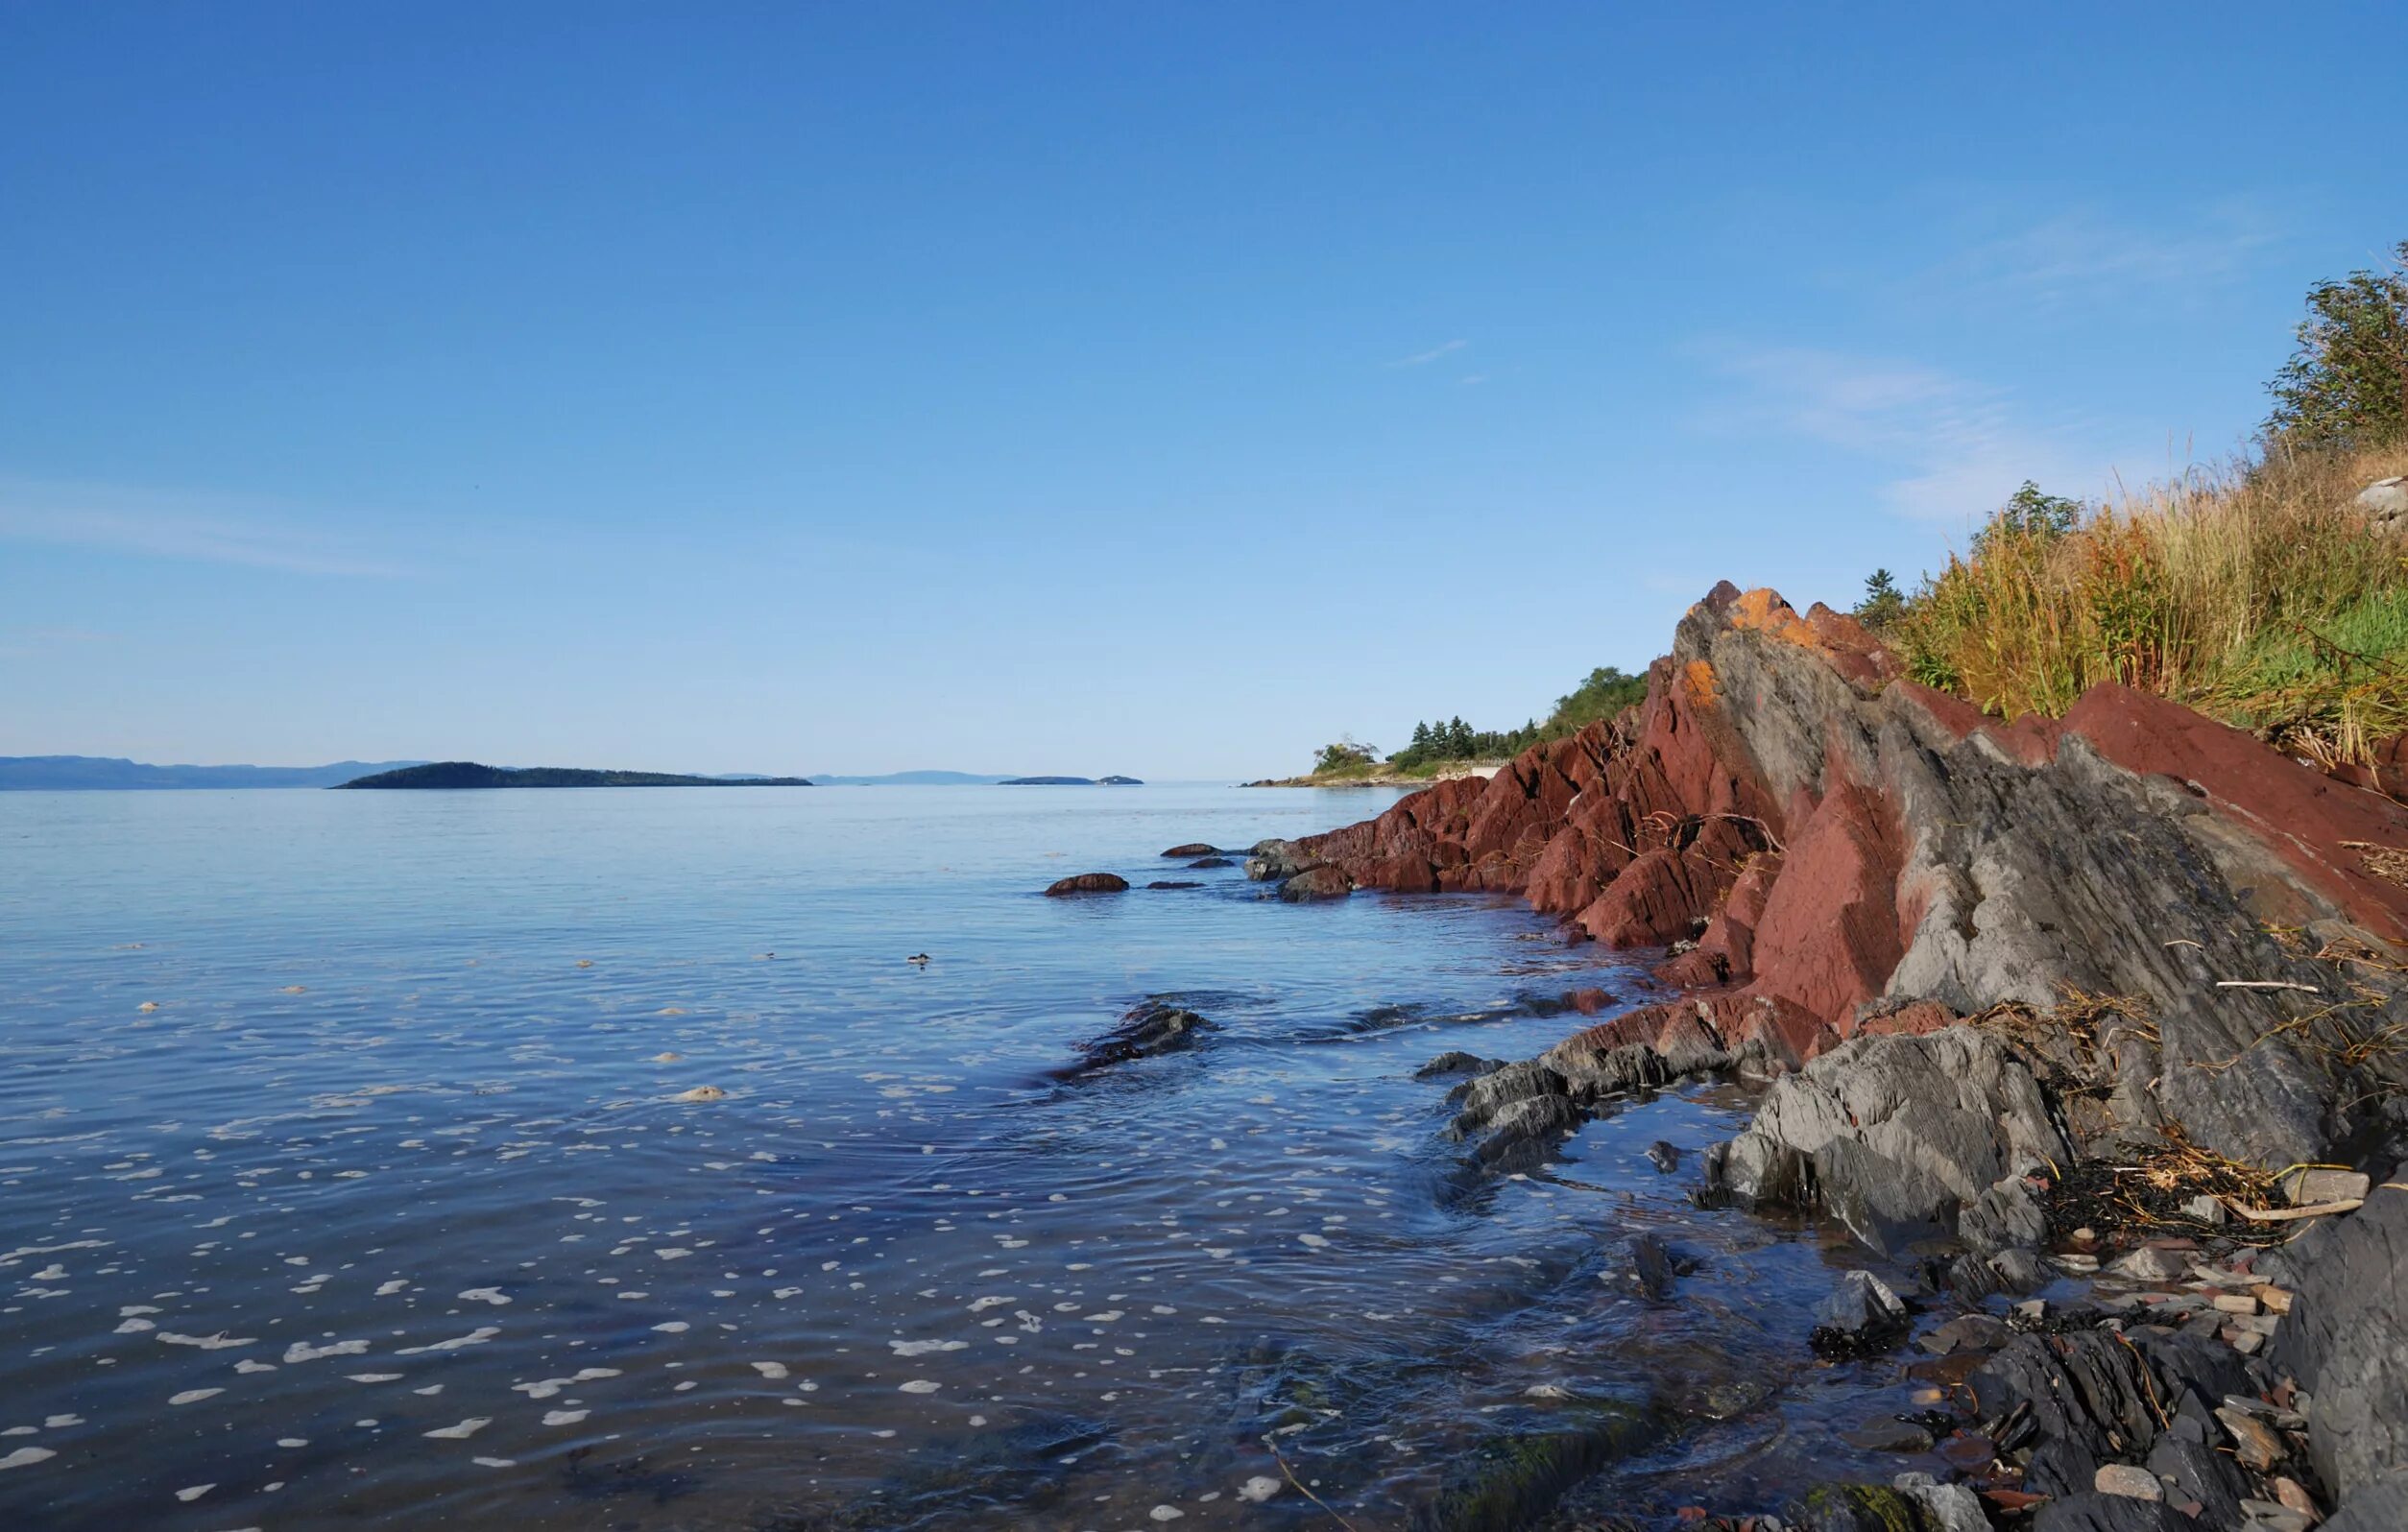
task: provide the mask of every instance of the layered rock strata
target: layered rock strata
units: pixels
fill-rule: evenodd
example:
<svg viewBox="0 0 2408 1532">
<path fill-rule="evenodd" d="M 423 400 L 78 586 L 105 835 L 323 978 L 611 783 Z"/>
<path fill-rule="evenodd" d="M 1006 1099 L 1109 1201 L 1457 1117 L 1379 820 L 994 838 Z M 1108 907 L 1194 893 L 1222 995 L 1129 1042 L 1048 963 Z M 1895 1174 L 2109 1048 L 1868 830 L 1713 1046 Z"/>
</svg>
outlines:
<svg viewBox="0 0 2408 1532">
<path fill-rule="evenodd" d="M 1515 892 L 1584 939 L 1667 951 L 1652 972 L 1675 993 L 1573 1035 L 1534 1061 L 1490 1068 L 1457 1089 L 1453 1134 L 1485 1171 L 1532 1163 L 1600 1104 L 1688 1073 L 1739 1067 L 1773 1077 L 1753 1124 L 1705 1158 L 1708 1187 L 1758 1203 L 1818 1204 L 1870 1246 L 1897 1253 L 1939 1233 L 1962 1247 L 1950 1280 L 1970 1292 L 2037 1283 L 2050 1227 L 2039 1197 L 2065 1164 L 2143 1146 L 2182 1145 L 2262 1170 L 2338 1161 L 2396 1184 L 2408 1137 L 2408 891 L 2396 873 L 2408 843 L 2396 741 L 2374 769 L 2330 777 L 2173 702 L 2113 684 L 2095 687 L 2061 718 L 2002 722 L 1901 676 L 1896 661 L 1852 618 L 1723 585 L 1688 612 L 1640 707 L 1523 754 L 1490 779 L 1448 781 L 1403 799 L 1378 818 L 1303 841 L 1256 847 L 1250 876 L 1386 890 Z M 2357 1217 L 2332 1222 L 2288 1251 L 2300 1299 L 2274 1360 L 2316 1404 L 2309 1430 L 2322 1477 L 2342 1502 L 2329 1525 L 2378 1525 L 2408 1491 L 2408 1321 L 2397 1289 L 2408 1195 L 2386 1185 Z M 2085 1478 L 2112 1456 L 2069 1425 L 2035 1462 L 2062 1527 L 2112 1510 Z M 2118 1346 L 2091 1371 L 2138 1378 L 2164 1359 Z M 2015 1360 L 2043 1383 L 2072 1362 L 2035 1351 Z"/>
</svg>

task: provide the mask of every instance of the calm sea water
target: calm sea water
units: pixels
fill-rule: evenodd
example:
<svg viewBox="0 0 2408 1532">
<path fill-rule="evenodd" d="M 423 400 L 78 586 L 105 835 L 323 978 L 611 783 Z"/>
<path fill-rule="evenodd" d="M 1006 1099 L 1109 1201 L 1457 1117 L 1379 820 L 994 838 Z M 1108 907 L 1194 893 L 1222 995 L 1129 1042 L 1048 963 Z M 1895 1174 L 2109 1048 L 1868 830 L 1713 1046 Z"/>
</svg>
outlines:
<svg viewBox="0 0 2408 1532">
<path fill-rule="evenodd" d="M 1737 1130 L 1747 1105 L 1730 1087 L 1672 1093 L 1584 1130 L 1556 1166 L 1517 1179 L 1471 1181 L 1443 1137 L 1446 1086 L 1412 1074 L 1444 1049 L 1525 1057 L 1577 1024 L 1555 1001 L 1582 985 L 1631 993 L 1638 976 L 1504 900 L 1375 897 L 1293 908 L 1231 869 L 1185 872 L 1161 848 L 1308 833 L 1373 812 L 1385 794 L 1154 788 L 0 794 L 0 1523 L 11 1527 L 309 1528 L 342 1525 L 679 1528 L 1329 1525 L 1288 1473 L 1363 1528 L 1411 1525 L 1487 1444 L 1603 1400 L 1680 1404 L 1698 1423 L 1603 1481 L 1620 1508 L 1770 1500 L 1803 1474 L 1846 1466 L 1824 1423 L 1906 1404 L 1894 1380 L 1810 1365 L 1801 1340 L 1838 1255 L 1813 1235 L 1688 1205 L 1691 1167 L 1662 1175 L 1641 1154 L 1656 1138 L 1693 1150 Z M 1218 1023 L 1198 1047 L 1064 1085 L 1050 1074 L 1134 1003 L 1162 993 Z M 1622 1281 L 1629 1237 L 1651 1228 L 1701 1261 L 1673 1304 L 1648 1304 Z M 1098 868 L 1203 885 L 1069 901 L 1038 897 L 1055 876 Z"/>
</svg>

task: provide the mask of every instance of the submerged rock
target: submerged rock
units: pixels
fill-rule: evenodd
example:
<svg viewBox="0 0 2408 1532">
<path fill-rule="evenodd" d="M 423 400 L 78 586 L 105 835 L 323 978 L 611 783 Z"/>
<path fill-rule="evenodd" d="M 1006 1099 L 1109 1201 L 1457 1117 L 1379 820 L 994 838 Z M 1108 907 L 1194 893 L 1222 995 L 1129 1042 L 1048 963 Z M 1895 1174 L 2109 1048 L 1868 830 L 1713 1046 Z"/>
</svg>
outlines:
<svg viewBox="0 0 2408 1532">
<path fill-rule="evenodd" d="M 1179 1050 L 1191 1046 L 1199 1033 L 1216 1029 L 1213 1022 L 1193 1012 L 1161 1000 L 1148 1000 L 1126 1013 L 1118 1027 L 1084 1046 L 1079 1061 L 1056 1072 L 1057 1079 L 1073 1079 L 1114 1065 Z"/>
<path fill-rule="evenodd" d="M 1809 1344 L 1818 1354 L 1834 1358 L 1863 1356 L 1885 1350 L 1904 1338 L 1910 1323 L 1909 1309 L 1895 1292 L 1868 1271 L 1851 1270 L 1842 1274 L 1831 1296 L 1818 1306 Z"/>
<path fill-rule="evenodd" d="M 1454 1074 L 1482 1075 L 1505 1067 L 1504 1061 L 1487 1059 L 1462 1050 L 1450 1050 L 1431 1060 L 1415 1071 L 1415 1079 L 1439 1078 Z"/>
<path fill-rule="evenodd" d="M 1451 1483 L 1412 1520 L 1415 1532 L 1516 1532 L 1533 1524 L 1571 1489 L 1607 1467 L 1651 1448 L 1667 1435 L 1667 1425 L 1652 1413 L 1636 1406 L 1583 1400 L 1550 1419 L 1491 1435 L 1479 1444 L 1457 1468 Z"/>
<path fill-rule="evenodd" d="M 1220 849 L 1206 843 L 1187 843 L 1163 850 L 1160 855 L 1165 858 L 1190 858 L 1215 856 L 1220 855 Z"/>
<path fill-rule="evenodd" d="M 1955 1532 L 1950 1522 L 1942 1520 L 1942 1513 L 1918 1493 L 1880 1485 L 1844 1483 L 1815 1486 L 1790 1506 L 1786 1515 L 1798 1532 Z"/>
</svg>

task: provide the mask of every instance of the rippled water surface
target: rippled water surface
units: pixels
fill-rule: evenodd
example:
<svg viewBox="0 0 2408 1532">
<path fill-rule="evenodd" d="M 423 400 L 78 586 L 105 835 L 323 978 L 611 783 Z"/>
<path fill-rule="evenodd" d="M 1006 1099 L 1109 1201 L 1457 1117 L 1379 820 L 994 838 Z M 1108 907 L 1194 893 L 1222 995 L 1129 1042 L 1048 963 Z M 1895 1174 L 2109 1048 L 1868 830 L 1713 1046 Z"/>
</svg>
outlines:
<svg viewBox="0 0 2408 1532">
<path fill-rule="evenodd" d="M 1814 1426 L 1820 1395 L 1873 1385 L 1807 1368 L 1801 1338 L 1835 1255 L 1797 1232 L 1688 1206 L 1693 1163 L 1664 1175 L 1641 1152 L 1656 1138 L 1695 1150 L 1744 1123 L 1746 1101 L 1727 1086 L 1670 1094 L 1586 1128 L 1558 1163 L 1522 1178 L 1472 1180 L 1443 1138 L 1446 1086 L 1412 1074 L 1444 1049 L 1523 1058 L 1581 1022 L 1555 1002 L 1583 985 L 1629 993 L 1638 977 L 1505 901 L 1373 897 L 1288 907 L 1231 869 L 1185 871 L 1161 847 L 1306 833 L 1370 813 L 1386 795 L 1153 787 L 1119 790 L 967 788 L 0 794 L 0 1525 L 300 1529 L 337 1525 L 674 1528 L 1331 1525 L 1294 1478 L 1367 1530 L 1446 1514 L 1504 1444 L 1642 1406 L 1686 1424 L 1621 1443 L 1609 1491 L 1625 1508 L 1770 1496 L 1836 1450 Z M 1217 1024 L 1192 1050 L 1059 1083 L 1075 1047 L 1153 994 L 1172 994 Z M 1629 1237 L 1651 1228 L 1700 1262 L 1673 1304 L 1649 1304 L 1625 1281 Z M 1038 897 L 1053 877 L 1096 868 L 1201 885 L 1071 900 Z"/>
</svg>

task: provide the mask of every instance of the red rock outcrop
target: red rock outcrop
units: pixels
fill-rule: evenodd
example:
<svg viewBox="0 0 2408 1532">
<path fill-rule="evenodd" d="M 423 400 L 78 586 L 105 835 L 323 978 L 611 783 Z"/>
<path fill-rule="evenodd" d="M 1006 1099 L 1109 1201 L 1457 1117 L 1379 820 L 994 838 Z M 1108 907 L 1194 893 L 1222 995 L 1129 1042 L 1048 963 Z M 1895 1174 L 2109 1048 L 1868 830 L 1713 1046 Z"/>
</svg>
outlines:
<svg viewBox="0 0 2408 1532">
<path fill-rule="evenodd" d="M 2397 1067 L 2358 1058 L 2368 1017 L 2306 1017 L 2308 994 L 2357 995 L 2341 1013 L 2408 1000 L 2396 967 L 2337 967 L 2329 954 L 2408 944 L 2408 889 L 2374 873 L 2366 847 L 2408 847 L 2408 808 L 2373 788 L 2325 777 L 2181 706 L 2121 686 L 2097 686 L 2062 718 L 2002 723 L 1953 698 L 1899 679 L 1897 664 L 1855 620 L 1818 606 L 1800 615 L 1775 593 L 1724 585 L 1688 612 L 1641 706 L 1521 755 L 1491 778 L 1449 781 L 1404 799 L 1379 817 L 1296 845 L 1305 863 L 1333 864 L 1359 886 L 1398 891 L 1516 891 L 1579 935 L 1620 946 L 1677 946 L 1655 972 L 1695 998 L 1639 1009 L 1579 1034 L 1548 1057 L 1570 1079 L 1633 1046 L 1794 1065 L 1862 1033 L 1923 1033 L 2008 1000 L 2046 1009 L 2071 990 L 2122 996 L 2146 1017 L 2120 1038 L 2155 1109 L 2235 1159 L 2307 1160 L 2352 1127 L 2334 1070 Z"/>
</svg>

